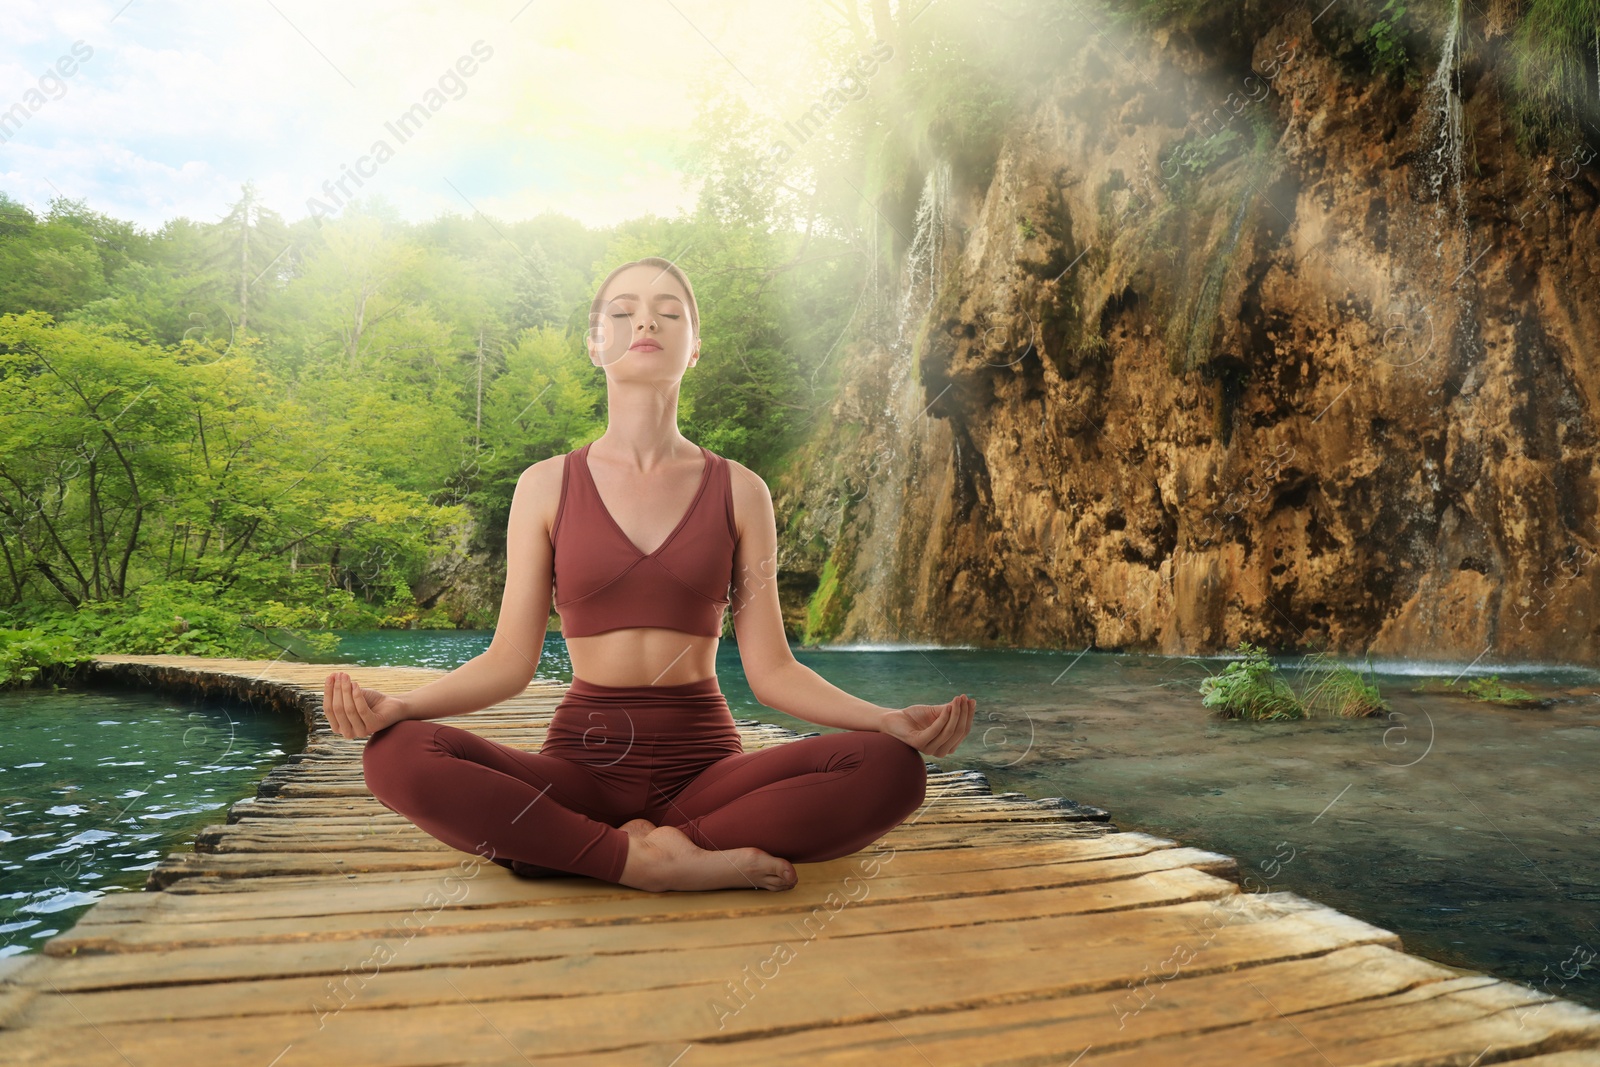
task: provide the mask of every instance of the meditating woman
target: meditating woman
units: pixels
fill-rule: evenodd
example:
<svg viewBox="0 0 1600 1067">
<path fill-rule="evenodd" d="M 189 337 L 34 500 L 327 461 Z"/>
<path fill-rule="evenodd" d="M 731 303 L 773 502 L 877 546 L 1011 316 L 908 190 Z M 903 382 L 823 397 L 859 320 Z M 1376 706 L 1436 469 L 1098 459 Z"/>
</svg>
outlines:
<svg viewBox="0 0 1600 1067">
<path fill-rule="evenodd" d="M 483 855 L 525 877 L 584 875 L 648 891 L 793 887 L 795 863 L 835 859 L 863 848 L 903 821 L 924 799 L 927 772 L 921 755 L 949 755 L 969 732 L 975 705 L 964 693 L 945 704 L 886 709 L 841 691 L 794 658 L 784 635 L 776 586 L 777 529 L 769 489 L 752 470 L 686 440 L 676 425 L 681 380 L 700 358 L 698 312 L 688 279 L 673 262 L 653 256 L 617 267 L 602 283 L 590 310 L 589 358 L 606 373 L 610 417 L 604 435 L 571 452 L 535 463 L 518 479 L 508 519 L 506 580 L 499 620 L 488 650 L 452 672 L 401 696 L 360 688 L 342 671 L 326 681 L 324 708 L 332 728 L 346 737 L 369 737 L 363 756 L 366 783 L 380 801 L 449 846 Z M 553 596 L 575 675 L 537 752 L 519 749 L 432 719 L 484 709 L 521 692 L 536 674 Z M 715 675 L 715 654 L 730 603 L 742 665 L 754 695 L 765 705 L 840 731 L 746 752 Z"/>
</svg>

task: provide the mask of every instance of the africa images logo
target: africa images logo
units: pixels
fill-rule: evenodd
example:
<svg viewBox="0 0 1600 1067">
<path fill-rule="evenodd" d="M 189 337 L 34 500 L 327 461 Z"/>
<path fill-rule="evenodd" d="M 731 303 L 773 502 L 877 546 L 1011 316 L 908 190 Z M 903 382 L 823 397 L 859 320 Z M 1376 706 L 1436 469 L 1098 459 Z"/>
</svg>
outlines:
<svg viewBox="0 0 1600 1067">
<path fill-rule="evenodd" d="M 480 38 L 470 47 L 470 55 L 464 54 L 423 93 L 421 99 L 392 120 L 385 122 L 384 127 L 400 144 L 404 144 L 423 128 L 424 124 L 450 100 L 460 100 L 468 90 L 466 79 L 477 73 L 480 64 L 488 61 L 494 54 L 492 47 Z M 307 208 L 311 217 L 318 220 L 335 215 L 355 195 L 346 185 L 352 182 L 358 189 L 378 172 L 376 168 L 394 157 L 397 149 L 380 136 L 370 147 L 368 153 L 358 158 L 353 165 L 341 164 L 342 176 L 324 182 L 321 187 L 327 202 L 314 196 L 307 199 Z"/>
</svg>

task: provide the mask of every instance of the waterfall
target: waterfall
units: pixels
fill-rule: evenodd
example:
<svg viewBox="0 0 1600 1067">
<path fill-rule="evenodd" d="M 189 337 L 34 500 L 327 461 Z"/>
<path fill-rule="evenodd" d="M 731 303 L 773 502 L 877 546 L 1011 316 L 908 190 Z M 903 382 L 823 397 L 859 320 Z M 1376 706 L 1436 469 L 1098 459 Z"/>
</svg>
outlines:
<svg viewBox="0 0 1600 1067">
<path fill-rule="evenodd" d="M 1465 129 L 1463 104 L 1460 90 L 1463 43 L 1462 0 L 1453 0 L 1437 66 L 1424 95 L 1428 121 L 1422 132 L 1425 172 L 1435 203 L 1433 215 L 1434 260 L 1441 271 L 1434 284 L 1431 307 L 1452 309 L 1445 322 L 1447 358 L 1468 362 L 1483 353 L 1474 303 L 1475 266 L 1491 246 L 1484 240 L 1475 242 L 1468 218 L 1464 162 Z M 1459 248 L 1459 254 L 1447 256 L 1446 246 Z"/>
<path fill-rule="evenodd" d="M 941 160 L 930 169 L 925 179 L 915 218 L 915 228 L 904 266 L 905 283 L 895 326 L 895 335 L 889 346 L 894 356 L 892 363 L 893 374 L 885 413 L 899 430 L 902 416 L 897 411 L 907 380 L 912 380 L 912 341 L 937 297 L 939 263 L 944 241 L 951 177 L 950 164 Z"/>
<path fill-rule="evenodd" d="M 1461 0 L 1453 0 L 1449 24 L 1443 41 L 1438 65 L 1426 92 L 1425 104 L 1430 116 L 1425 136 L 1434 143 L 1432 163 L 1428 174 L 1429 185 L 1437 205 L 1436 222 L 1448 212 L 1443 200 L 1447 181 L 1454 199 L 1454 220 L 1458 229 L 1466 229 L 1466 217 L 1463 155 L 1464 133 L 1463 111 L 1459 89 L 1461 52 Z M 1439 232 L 1440 244 L 1436 254 L 1442 256 L 1444 234 Z"/>
<path fill-rule="evenodd" d="M 941 161 L 931 169 L 926 177 L 916 214 L 914 235 L 907 255 L 906 272 L 906 286 L 901 304 L 896 341 L 897 346 L 905 346 L 907 327 L 917 324 L 931 307 L 937 293 L 937 264 L 943 241 L 950 181 L 950 165 Z"/>
<path fill-rule="evenodd" d="M 915 228 L 901 271 L 903 282 L 892 329 L 877 347 L 884 390 L 881 424 L 867 429 L 873 449 L 860 517 L 871 524 L 860 542 L 849 580 L 853 600 L 851 629 L 862 635 L 904 641 L 915 637 L 906 633 L 899 611 L 908 566 L 914 566 L 921 550 L 915 543 L 926 535 L 924 518 L 907 510 L 927 507 L 917 488 L 929 463 L 938 466 L 944 459 L 926 455 L 925 441 L 932 424 L 924 416 L 930 400 L 915 368 L 914 342 L 936 300 L 951 186 L 950 164 L 938 161 L 926 176 L 915 217 Z"/>
</svg>

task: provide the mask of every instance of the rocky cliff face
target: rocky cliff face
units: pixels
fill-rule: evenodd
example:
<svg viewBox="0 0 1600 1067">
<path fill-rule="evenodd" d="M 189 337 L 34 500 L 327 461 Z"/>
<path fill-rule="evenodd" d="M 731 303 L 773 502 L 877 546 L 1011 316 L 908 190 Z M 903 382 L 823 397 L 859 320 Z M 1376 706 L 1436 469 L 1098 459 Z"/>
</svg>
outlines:
<svg viewBox="0 0 1600 1067">
<path fill-rule="evenodd" d="M 492 553 L 478 544 L 480 530 L 476 520 L 470 519 L 450 529 L 443 551 L 433 559 L 411 588 L 418 605 L 424 612 L 444 614 L 455 627 L 472 629 L 492 629 L 496 625 L 505 579 L 505 558 L 503 553 Z M 559 620 L 552 612 L 552 632 Z"/>
<path fill-rule="evenodd" d="M 775 483 L 789 574 L 808 575 L 815 591 L 791 622 L 809 641 L 897 640 L 1188 653 L 1228 650 L 1244 639 L 1274 647 L 1456 659 L 1600 660 L 1594 572 L 1600 547 L 1594 419 L 1600 373 L 1600 160 L 1584 145 L 1531 159 L 1516 149 L 1495 90 L 1447 35 L 1436 76 L 1411 89 L 1372 79 L 1332 55 L 1304 11 L 1294 11 L 1238 49 L 1161 34 L 1089 41 L 1007 138 L 990 180 L 979 188 L 931 165 L 890 328 L 855 344 L 839 397 L 808 464 Z"/>
</svg>

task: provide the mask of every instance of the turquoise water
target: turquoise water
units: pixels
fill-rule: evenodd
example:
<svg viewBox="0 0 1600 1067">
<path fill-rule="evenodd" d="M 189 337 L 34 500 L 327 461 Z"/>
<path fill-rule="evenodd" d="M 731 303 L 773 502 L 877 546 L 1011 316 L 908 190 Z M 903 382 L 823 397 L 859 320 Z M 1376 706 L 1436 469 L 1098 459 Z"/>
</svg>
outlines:
<svg viewBox="0 0 1600 1067">
<path fill-rule="evenodd" d="M 0 882 L 0 958 L 33 951 L 48 938 L 71 927 L 90 905 L 110 893 L 142 890 L 150 870 L 169 852 L 190 850 L 195 833 L 207 824 L 226 822 L 227 808 L 239 798 L 254 795 L 256 783 L 288 754 L 303 750 L 306 730 L 300 716 L 244 709 L 230 704 L 141 691 L 37 689 L 0 692 Z"/>
<path fill-rule="evenodd" d="M 955 754 L 931 763 L 985 771 L 995 791 L 1066 797 L 1106 808 L 1119 828 L 1145 831 L 1234 856 L 1250 889 L 1291 890 L 1399 934 L 1407 950 L 1455 966 L 1489 972 L 1600 1008 L 1600 780 L 1600 672 L 1581 668 L 1476 665 L 1463 679 L 1494 674 L 1551 702 L 1524 710 L 1411 691 L 1423 676 L 1462 676 L 1462 664 L 1373 663 L 1389 711 L 1367 719 L 1276 723 L 1224 721 L 1202 706 L 1196 688 L 1201 676 L 1218 671 L 1227 658 L 1182 658 L 1071 652 L 861 648 L 795 652 L 798 658 L 840 688 L 884 706 L 943 702 L 964 691 L 978 701 L 973 730 Z M 356 662 L 453 666 L 487 648 L 490 632 L 363 634 L 341 651 Z M 736 645 L 725 641 L 718 654 L 718 679 L 735 714 L 807 731 L 825 729 L 756 704 L 742 675 Z M 571 680 L 560 637 L 548 639 L 540 676 Z"/>
</svg>

